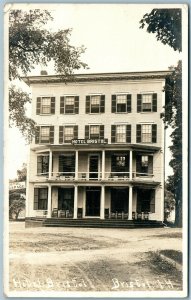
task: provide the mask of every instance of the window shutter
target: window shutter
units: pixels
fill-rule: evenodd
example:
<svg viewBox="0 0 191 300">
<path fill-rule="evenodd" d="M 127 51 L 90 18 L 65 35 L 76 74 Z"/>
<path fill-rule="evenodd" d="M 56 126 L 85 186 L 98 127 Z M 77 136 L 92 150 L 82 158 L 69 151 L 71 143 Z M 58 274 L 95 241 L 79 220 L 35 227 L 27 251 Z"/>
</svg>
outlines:
<svg viewBox="0 0 191 300">
<path fill-rule="evenodd" d="M 115 143 L 116 137 L 116 125 L 111 125 L 111 143 Z"/>
<path fill-rule="evenodd" d="M 85 139 L 89 139 L 89 125 L 85 125 Z"/>
<path fill-rule="evenodd" d="M 104 139 L 104 125 L 100 125 L 100 139 Z"/>
<path fill-rule="evenodd" d="M 152 110 L 153 112 L 157 112 L 157 93 L 155 93 L 153 94 L 152 103 Z"/>
<path fill-rule="evenodd" d="M 40 114 L 41 106 L 41 97 L 37 97 L 36 104 L 36 114 L 39 115 Z"/>
<path fill-rule="evenodd" d="M 35 138 L 35 143 L 38 144 L 39 144 L 40 132 L 40 127 L 38 126 L 36 127 Z"/>
<path fill-rule="evenodd" d="M 105 95 L 101 95 L 100 108 L 100 112 L 103 113 L 105 112 Z"/>
<path fill-rule="evenodd" d="M 51 97 L 51 114 L 55 114 L 55 97 Z"/>
<path fill-rule="evenodd" d="M 50 133 L 49 142 L 50 144 L 54 144 L 54 126 L 50 126 Z"/>
<path fill-rule="evenodd" d="M 59 144 L 63 144 L 63 135 L 64 127 L 63 126 L 59 126 Z"/>
<path fill-rule="evenodd" d="M 37 174 L 38 174 L 42 173 L 42 156 L 37 156 Z"/>
<path fill-rule="evenodd" d="M 141 112 L 142 110 L 142 95 L 141 94 L 137 94 L 137 112 Z"/>
<path fill-rule="evenodd" d="M 79 96 L 75 96 L 75 110 L 74 108 L 75 114 L 77 114 L 79 113 Z"/>
<path fill-rule="evenodd" d="M 127 97 L 127 112 L 130 113 L 131 113 L 131 94 L 128 94 Z"/>
<path fill-rule="evenodd" d="M 112 95 L 112 113 L 115 113 L 116 111 L 116 95 Z"/>
<path fill-rule="evenodd" d="M 155 190 L 151 190 L 151 194 L 150 207 L 150 212 L 155 213 Z"/>
<path fill-rule="evenodd" d="M 141 143 L 141 126 L 142 125 L 138 124 L 136 126 L 136 141 L 137 143 Z"/>
<path fill-rule="evenodd" d="M 86 113 L 90 113 L 90 96 L 86 96 Z"/>
<path fill-rule="evenodd" d="M 131 125 L 126 125 L 126 141 L 127 143 L 131 143 Z"/>
<path fill-rule="evenodd" d="M 60 114 L 64 114 L 64 105 L 65 97 L 61 96 L 63 97 L 60 97 Z"/>
<path fill-rule="evenodd" d="M 38 188 L 34 188 L 34 210 L 38 210 L 38 193 L 39 189 Z"/>
<path fill-rule="evenodd" d="M 136 158 L 136 173 L 143 173 L 142 172 L 141 159 L 141 155 L 137 155 Z M 136 174 L 138 175 L 140 174 Z"/>
<path fill-rule="evenodd" d="M 151 156 L 148 156 L 148 174 L 153 174 L 153 156 L 149 155 Z"/>
<path fill-rule="evenodd" d="M 78 139 L 78 126 L 76 124 L 74 127 L 74 139 Z"/>
<path fill-rule="evenodd" d="M 156 124 L 152 124 L 152 142 L 155 143 L 157 142 L 157 125 Z"/>
</svg>

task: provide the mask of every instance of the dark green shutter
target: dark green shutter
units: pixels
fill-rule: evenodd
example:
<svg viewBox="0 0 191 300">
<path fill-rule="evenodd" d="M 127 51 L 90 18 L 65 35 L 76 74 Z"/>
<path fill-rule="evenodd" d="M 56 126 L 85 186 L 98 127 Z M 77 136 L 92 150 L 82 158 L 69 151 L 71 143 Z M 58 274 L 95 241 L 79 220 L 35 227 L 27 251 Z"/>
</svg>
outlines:
<svg viewBox="0 0 191 300">
<path fill-rule="evenodd" d="M 100 125 L 100 139 L 104 139 L 104 125 Z"/>
<path fill-rule="evenodd" d="M 86 113 L 90 113 L 90 96 L 86 96 Z"/>
<path fill-rule="evenodd" d="M 128 94 L 127 97 L 127 112 L 130 113 L 131 113 L 131 94 Z"/>
<path fill-rule="evenodd" d="M 116 95 L 112 95 L 112 110 L 111 108 L 112 113 L 115 113 L 116 111 Z"/>
<path fill-rule="evenodd" d="M 38 210 L 38 195 L 39 189 L 38 188 L 34 188 L 34 210 Z"/>
<path fill-rule="evenodd" d="M 51 114 L 55 114 L 55 97 L 51 97 Z"/>
<path fill-rule="evenodd" d="M 137 143 L 141 143 L 141 125 L 137 124 L 136 127 L 136 141 Z"/>
<path fill-rule="evenodd" d="M 89 125 L 85 125 L 85 139 L 89 139 Z"/>
<path fill-rule="evenodd" d="M 63 97 L 60 97 L 60 114 L 64 114 L 65 110 L 64 112 L 64 105 L 65 97 L 61 96 Z"/>
<path fill-rule="evenodd" d="M 148 174 L 153 174 L 153 156 L 149 155 L 148 158 Z"/>
<path fill-rule="evenodd" d="M 64 127 L 63 126 L 59 126 L 59 144 L 63 144 L 63 135 Z"/>
<path fill-rule="evenodd" d="M 40 132 L 40 127 L 38 126 L 36 127 L 35 138 L 35 143 L 38 144 L 39 144 Z"/>
<path fill-rule="evenodd" d="M 78 139 L 78 126 L 76 124 L 74 127 L 74 139 Z"/>
<path fill-rule="evenodd" d="M 155 213 L 155 190 L 151 190 L 151 194 L 150 207 L 150 212 Z"/>
<path fill-rule="evenodd" d="M 131 143 L 131 125 L 126 125 L 126 141 L 127 143 Z"/>
<path fill-rule="evenodd" d="M 50 135 L 49 140 L 50 144 L 54 144 L 54 126 L 50 126 Z"/>
<path fill-rule="evenodd" d="M 152 110 L 153 112 L 157 112 L 157 93 L 155 93 L 153 94 L 152 103 Z"/>
<path fill-rule="evenodd" d="M 77 114 L 79 113 L 79 96 L 75 96 L 75 110 L 74 108 L 75 114 Z"/>
<path fill-rule="evenodd" d="M 116 125 L 111 125 L 111 143 L 115 143 L 116 139 Z"/>
<path fill-rule="evenodd" d="M 36 104 L 36 114 L 39 115 L 40 114 L 41 106 L 41 97 L 37 97 Z"/>
<path fill-rule="evenodd" d="M 137 112 L 141 112 L 142 110 L 142 95 L 141 94 L 137 94 Z"/>
<path fill-rule="evenodd" d="M 37 174 L 38 174 L 42 173 L 42 156 L 37 156 Z"/>
<path fill-rule="evenodd" d="M 157 125 L 156 124 L 152 124 L 152 142 L 155 143 L 157 142 Z"/>
<path fill-rule="evenodd" d="M 136 173 L 143 173 L 142 172 L 142 163 L 141 158 L 142 156 L 141 155 L 137 155 L 136 158 Z M 140 174 L 136 174 L 138 175 Z"/>
<path fill-rule="evenodd" d="M 100 108 L 100 112 L 103 113 L 105 112 L 105 95 L 101 95 Z"/>
</svg>

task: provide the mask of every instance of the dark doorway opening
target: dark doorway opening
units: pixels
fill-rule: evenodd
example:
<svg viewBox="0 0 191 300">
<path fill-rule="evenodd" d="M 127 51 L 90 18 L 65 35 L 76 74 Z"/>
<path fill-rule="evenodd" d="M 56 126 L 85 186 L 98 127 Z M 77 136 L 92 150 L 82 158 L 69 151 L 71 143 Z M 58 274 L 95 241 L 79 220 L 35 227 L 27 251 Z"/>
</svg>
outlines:
<svg viewBox="0 0 191 300">
<path fill-rule="evenodd" d="M 112 188 L 111 191 L 111 212 L 116 212 L 123 213 L 121 212 L 128 213 L 129 205 L 129 189 L 127 188 Z"/>
<path fill-rule="evenodd" d="M 91 155 L 89 158 L 89 179 L 98 179 L 98 175 L 99 163 L 99 156 L 97 155 Z"/>
<path fill-rule="evenodd" d="M 90 216 L 91 217 L 96 216 L 100 216 L 100 199 L 101 189 L 99 188 L 90 188 L 86 190 L 86 216 Z"/>
<path fill-rule="evenodd" d="M 58 210 L 68 210 L 69 212 L 73 212 L 74 202 L 74 188 L 58 188 Z"/>
</svg>

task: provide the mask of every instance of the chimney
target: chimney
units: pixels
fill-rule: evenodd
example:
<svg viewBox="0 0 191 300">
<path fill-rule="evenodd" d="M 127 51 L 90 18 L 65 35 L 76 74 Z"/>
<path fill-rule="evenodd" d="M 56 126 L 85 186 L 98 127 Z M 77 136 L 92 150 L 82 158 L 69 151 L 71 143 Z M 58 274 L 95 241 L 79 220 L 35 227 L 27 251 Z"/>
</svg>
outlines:
<svg viewBox="0 0 191 300">
<path fill-rule="evenodd" d="M 40 75 L 48 75 L 47 71 L 46 70 L 42 70 L 40 73 Z"/>
</svg>

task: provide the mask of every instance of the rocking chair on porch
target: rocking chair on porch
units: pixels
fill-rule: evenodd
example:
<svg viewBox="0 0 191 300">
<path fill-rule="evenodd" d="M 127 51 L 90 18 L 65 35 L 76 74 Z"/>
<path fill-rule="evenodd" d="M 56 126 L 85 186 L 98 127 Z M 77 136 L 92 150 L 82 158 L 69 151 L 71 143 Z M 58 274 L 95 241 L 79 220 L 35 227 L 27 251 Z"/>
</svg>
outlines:
<svg viewBox="0 0 191 300">
<path fill-rule="evenodd" d="M 53 208 L 52 212 L 52 216 L 54 219 L 54 217 L 58 218 L 58 209 L 57 208 Z"/>
</svg>

